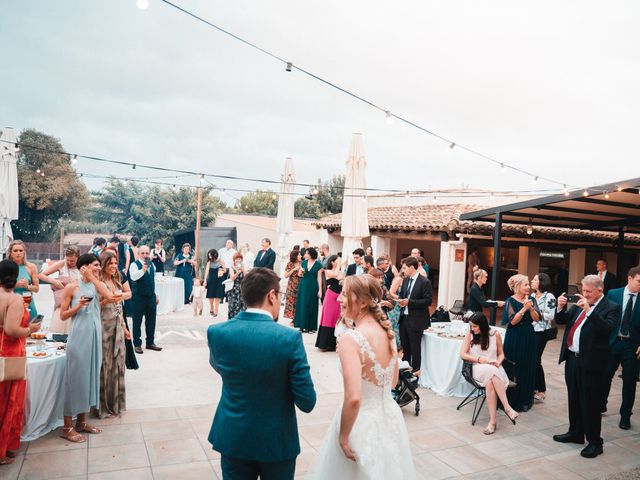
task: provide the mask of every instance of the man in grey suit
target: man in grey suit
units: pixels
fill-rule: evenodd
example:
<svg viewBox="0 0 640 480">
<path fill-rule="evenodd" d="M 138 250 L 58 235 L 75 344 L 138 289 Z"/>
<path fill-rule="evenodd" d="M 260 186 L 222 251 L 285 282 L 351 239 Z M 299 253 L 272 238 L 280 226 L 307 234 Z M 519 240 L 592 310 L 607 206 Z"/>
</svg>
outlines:
<svg viewBox="0 0 640 480">
<path fill-rule="evenodd" d="M 279 277 L 270 269 L 257 267 L 248 272 L 242 283 L 241 294 L 248 309 L 229 321 L 209 326 L 208 341 L 210 352 L 210 364 L 221 375 L 223 383 L 222 393 L 208 439 L 215 450 L 221 453 L 221 466 L 224 479 L 239 480 L 269 479 L 277 480 L 294 478 L 296 457 L 300 452 L 295 406 L 308 414 L 315 406 L 316 396 L 301 335 L 298 331 L 276 323 L 281 305 Z"/>
</svg>

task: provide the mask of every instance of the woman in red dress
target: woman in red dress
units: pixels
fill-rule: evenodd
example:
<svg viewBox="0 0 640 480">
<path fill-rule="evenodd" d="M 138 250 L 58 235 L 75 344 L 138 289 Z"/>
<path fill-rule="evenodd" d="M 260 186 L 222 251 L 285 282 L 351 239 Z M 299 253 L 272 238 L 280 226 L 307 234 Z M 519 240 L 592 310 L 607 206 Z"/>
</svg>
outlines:
<svg viewBox="0 0 640 480">
<path fill-rule="evenodd" d="M 17 264 L 9 260 L 2 260 L 0 264 L 0 354 L 4 357 L 20 357 L 26 355 L 26 343 L 25 338 L 39 329 L 39 324 L 29 324 L 29 312 L 25 307 L 22 297 L 13 292 L 18 277 L 19 269 Z M 0 465 L 10 464 L 14 461 L 15 451 L 19 449 L 23 421 L 26 384 L 26 380 L 16 380 L 0 382 Z"/>
</svg>

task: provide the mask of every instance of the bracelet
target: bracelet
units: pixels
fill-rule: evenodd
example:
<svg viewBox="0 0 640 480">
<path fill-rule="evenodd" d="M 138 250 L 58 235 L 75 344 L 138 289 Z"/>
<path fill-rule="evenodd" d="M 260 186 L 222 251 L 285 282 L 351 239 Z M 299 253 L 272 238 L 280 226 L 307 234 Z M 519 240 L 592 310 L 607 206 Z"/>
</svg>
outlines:
<svg viewBox="0 0 640 480">
<path fill-rule="evenodd" d="M 478 358 L 477 363 L 480 364 L 480 358 L 482 357 L 478 356 Z"/>
</svg>

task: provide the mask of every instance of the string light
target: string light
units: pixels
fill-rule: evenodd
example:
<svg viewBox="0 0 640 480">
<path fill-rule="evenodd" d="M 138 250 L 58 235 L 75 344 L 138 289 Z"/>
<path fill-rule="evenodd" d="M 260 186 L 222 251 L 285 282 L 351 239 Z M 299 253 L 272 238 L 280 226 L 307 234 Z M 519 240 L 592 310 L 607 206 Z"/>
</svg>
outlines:
<svg viewBox="0 0 640 480">
<path fill-rule="evenodd" d="M 293 65 L 292 62 L 287 62 L 286 66 L 286 70 L 287 72 L 291 72 L 292 70 Z"/>
<path fill-rule="evenodd" d="M 77 156 L 75 153 L 72 157 L 72 161 L 71 159 L 72 164 L 77 164 Z"/>
<path fill-rule="evenodd" d="M 609 193 L 605 191 L 606 192 L 602 192 L 604 193 L 604 197 L 605 199 L 609 199 L 610 197 Z"/>
<path fill-rule="evenodd" d="M 149 6 L 149 0 L 137 0 L 136 4 L 137 4 L 138 9 L 142 10 L 146 10 Z"/>
<path fill-rule="evenodd" d="M 137 169 L 136 168 L 136 164 L 133 164 L 132 167 L 133 170 Z"/>
<path fill-rule="evenodd" d="M 528 235 L 532 235 L 533 231 L 532 220 L 530 217 L 529 222 L 529 223 L 527 227 L 526 232 Z"/>
<path fill-rule="evenodd" d="M 390 125 L 393 123 L 393 116 L 389 110 L 386 110 L 385 113 L 386 122 L 389 126 Z"/>
<path fill-rule="evenodd" d="M 319 189 L 318 188 L 314 188 L 312 191 L 313 196 L 314 195 L 318 195 L 319 191 Z"/>
<path fill-rule="evenodd" d="M 566 185 L 567 184 L 563 185 L 563 192 L 565 196 L 569 196 L 569 191 Z"/>
<path fill-rule="evenodd" d="M 160 0 L 165 4 L 194 19 L 250 47 L 259 51 L 275 60 L 283 63 L 288 67 L 290 62 L 279 56 L 245 39 L 182 7 L 167 0 Z M 390 110 L 386 109 L 367 99 L 343 87 L 320 76 L 302 68 L 296 66 L 296 70 L 344 94 L 369 106 L 385 113 L 388 119 L 391 115 Z M 393 117 L 406 124 L 449 144 L 451 150 L 456 144 L 456 143 L 437 133 L 399 115 L 393 115 Z M 469 147 L 458 144 L 460 148 L 471 154 L 482 158 L 495 164 L 502 163 L 490 156 Z M 509 168 L 527 176 L 534 177 L 533 173 L 508 164 Z M 546 177 L 542 177 L 543 180 L 557 185 L 561 185 L 561 183 L 553 179 Z"/>
<path fill-rule="evenodd" d="M 37 168 L 36 172 L 38 175 L 41 171 L 40 168 Z"/>
<path fill-rule="evenodd" d="M 583 196 L 586 197 L 590 194 L 589 193 L 587 189 L 586 188 L 583 192 Z"/>
<path fill-rule="evenodd" d="M 502 164 L 501 162 L 500 167 L 501 173 L 506 173 L 506 168 L 503 162 Z"/>
<path fill-rule="evenodd" d="M 448 152 L 451 152 L 454 148 L 456 145 L 456 143 L 452 142 L 448 145 Z"/>
<path fill-rule="evenodd" d="M 200 186 L 203 186 L 205 178 L 204 174 L 200 174 L 199 177 Z"/>
<path fill-rule="evenodd" d="M 275 193 L 272 195 L 272 199 L 276 200 L 277 199 L 277 195 Z"/>
<path fill-rule="evenodd" d="M 535 184 L 533 185 L 537 184 L 538 180 L 538 176 L 534 176 L 532 180 L 532 184 Z"/>
<path fill-rule="evenodd" d="M 616 189 L 619 193 L 620 192 L 622 191 L 622 187 L 618 185 L 617 184 Z"/>
</svg>

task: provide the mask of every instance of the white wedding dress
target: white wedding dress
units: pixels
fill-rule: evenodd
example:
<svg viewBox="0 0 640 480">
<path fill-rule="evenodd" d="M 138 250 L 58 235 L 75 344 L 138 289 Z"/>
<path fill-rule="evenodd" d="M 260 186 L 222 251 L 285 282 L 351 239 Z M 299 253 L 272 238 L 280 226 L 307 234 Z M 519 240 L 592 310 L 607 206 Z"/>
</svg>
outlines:
<svg viewBox="0 0 640 480">
<path fill-rule="evenodd" d="M 319 480 L 380 480 L 384 479 L 403 480 L 415 479 L 415 471 L 406 427 L 401 409 L 393 399 L 391 393 L 394 370 L 398 358 L 394 357 L 386 368 L 382 368 L 365 336 L 357 330 L 349 329 L 342 334 L 351 336 L 360 347 L 363 369 L 361 406 L 349 438 L 350 446 L 356 457 L 356 462 L 347 459 L 339 444 L 339 435 L 342 406 L 337 411 L 319 454 L 313 478 Z"/>
</svg>

